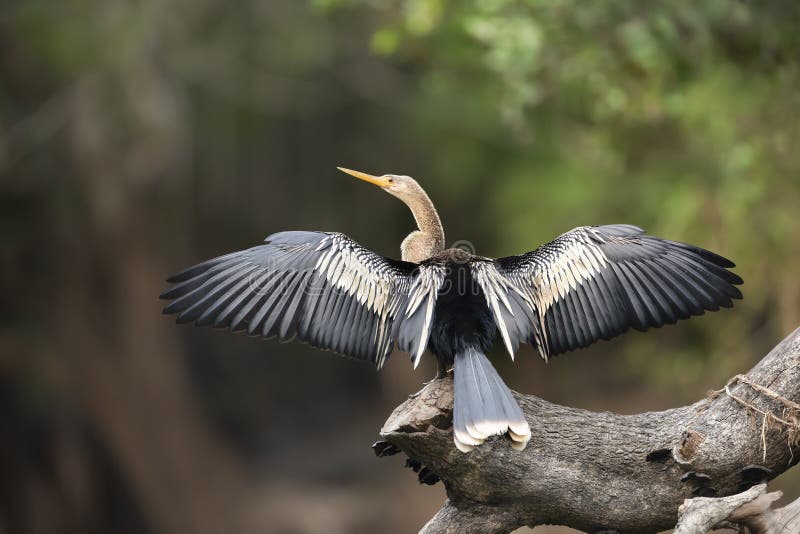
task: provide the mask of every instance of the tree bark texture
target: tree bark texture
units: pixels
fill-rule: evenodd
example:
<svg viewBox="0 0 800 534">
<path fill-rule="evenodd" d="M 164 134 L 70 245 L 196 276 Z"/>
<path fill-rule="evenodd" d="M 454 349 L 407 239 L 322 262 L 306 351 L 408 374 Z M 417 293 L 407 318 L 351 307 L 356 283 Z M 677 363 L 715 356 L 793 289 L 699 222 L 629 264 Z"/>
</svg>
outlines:
<svg viewBox="0 0 800 534">
<path fill-rule="evenodd" d="M 442 479 L 449 497 L 441 510 L 421 530 L 426 533 L 463 532 L 505 533 L 525 525 L 559 524 L 590 532 L 644 533 L 674 528 L 678 520 L 678 508 L 686 499 L 735 495 L 778 475 L 800 460 L 797 427 L 800 416 L 800 328 L 796 329 L 745 375 L 733 378 L 727 387 L 689 406 L 664 411 L 629 415 L 598 413 L 556 405 L 533 396 L 515 394 L 532 428 L 532 438 L 524 452 L 512 449 L 506 437 L 496 437 L 466 455 L 455 448 L 452 438 L 453 386 L 450 378 L 436 380 L 394 410 L 381 431 L 382 438 Z"/>
</svg>

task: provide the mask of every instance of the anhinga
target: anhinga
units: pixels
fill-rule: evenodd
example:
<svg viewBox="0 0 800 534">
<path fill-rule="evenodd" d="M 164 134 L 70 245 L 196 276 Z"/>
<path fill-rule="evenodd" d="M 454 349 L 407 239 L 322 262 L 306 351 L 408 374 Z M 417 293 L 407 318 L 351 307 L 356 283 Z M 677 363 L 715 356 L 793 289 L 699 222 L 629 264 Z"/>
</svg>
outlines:
<svg viewBox="0 0 800 534">
<path fill-rule="evenodd" d="M 544 358 L 589 345 L 600 339 L 610 339 L 632 328 L 644 330 L 728 306 L 742 295 L 735 286 L 743 281 L 728 269 L 735 264 L 703 248 L 646 235 L 641 229 L 630 225 L 578 227 L 527 254 L 494 259 L 472 255 L 460 249 L 446 249 L 443 227 L 431 200 L 414 178 L 396 175 L 376 176 L 341 168 L 344 172 L 378 186 L 409 206 L 418 226 L 401 244 L 402 261 L 386 258 L 363 247 L 343 234 L 311 231 L 280 232 L 267 237 L 264 244 L 206 261 L 167 279 L 176 285 L 161 296 L 173 300 L 163 311 L 178 314 L 177 321 L 216 326 L 282 340 L 295 339 L 382 367 L 395 345 L 410 354 L 415 368 L 427 347 L 437 357 L 440 375 L 453 368 L 455 389 L 453 421 L 455 445 L 468 452 L 491 436 L 509 434 L 513 448 L 524 449 L 531 432 L 521 409 L 485 355 L 499 333 L 512 359 L 521 343 L 532 343 Z"/>
</svg>

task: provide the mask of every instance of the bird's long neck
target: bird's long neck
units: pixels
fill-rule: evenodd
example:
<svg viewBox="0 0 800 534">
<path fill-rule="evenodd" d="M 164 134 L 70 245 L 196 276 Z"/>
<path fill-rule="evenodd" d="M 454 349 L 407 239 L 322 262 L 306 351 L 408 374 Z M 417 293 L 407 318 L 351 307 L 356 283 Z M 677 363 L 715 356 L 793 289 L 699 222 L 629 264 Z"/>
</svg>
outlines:
<svg viewBox="0 0 800 534">
<path fill-rule="evenodd" d="M 428 237 L 437 242 L 443 250 L 445 239 L 443 226 L 437 211 L 432 202 L 426 193 L 422 190 L 422 194 L 407 202 L 408 205 L 411 210 L 420 231 Z"/>
<path fill-rule="evenodd" d="M 420 262 L 443 251 L 445 242 L 444 230 L 438 213 L 429 197 L 420 187 L 416 194 L 402 199 L 410 209 L 415 219 L 419 230 L 411 233 L 403 242 L 401 248 L 403 261 Z"/>
</svg>

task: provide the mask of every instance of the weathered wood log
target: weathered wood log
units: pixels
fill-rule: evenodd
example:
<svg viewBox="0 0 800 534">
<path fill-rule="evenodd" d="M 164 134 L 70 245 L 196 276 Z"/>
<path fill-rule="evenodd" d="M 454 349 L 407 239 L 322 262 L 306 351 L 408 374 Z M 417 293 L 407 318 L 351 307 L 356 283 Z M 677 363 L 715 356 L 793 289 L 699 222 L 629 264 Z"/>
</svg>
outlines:
<svg viewBox="0 0 800 534">
<path fill-rule="evenodd" d="M 782 496 L 782 492 L 766 493 L 766 484 L 760 484 L 741 493 L 725 497 L 717 497 L 713 498 L 701 497 L 686 500 L 679 508 L 679 521 L 673 534 L 704 534 L 715 528 L 737 525 L 740 529 L 745 528 L 748 534 L 792 534 L 800 532 L 800 498 L 784 507 L 775 510 L 771 508 L 772 504 Z"/>
<path fill-rule="evenodd" d="M 598 413 L 556 405 L 533 396 L 516 394 L 532 430 L 532 439 L 524 451 L 513 450 L 506 438 L 496 437 L 466 455 L 455 448 L 452 438 L 452 379 L 433 380 L 419 394 L 403 403 L 392 413 L 381 431 L 382 438 L 439 477 L 446 487 L 448 498 L 444 506 L 421 531 L 428 533 L 451 532 L 509 532 L 524 525 L 559 524 L 590 532 L 654 532 L 675 527 L 679 508 L 686 498 L 734 495 L 773 478 L 799 461 L 798 432 L 800 389 L 800 328 L 796 329 L 746 374 L 729 382 L 728 387 L 689 406 L 664 411 L 629 415 Z"/>
</svg>

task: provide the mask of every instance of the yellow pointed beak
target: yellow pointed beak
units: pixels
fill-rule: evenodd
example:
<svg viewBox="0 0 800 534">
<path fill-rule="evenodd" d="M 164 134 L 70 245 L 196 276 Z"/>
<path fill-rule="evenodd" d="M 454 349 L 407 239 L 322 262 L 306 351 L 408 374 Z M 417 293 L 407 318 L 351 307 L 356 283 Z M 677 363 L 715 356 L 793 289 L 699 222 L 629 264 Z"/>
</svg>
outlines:
<svg viewBox="0 0 800 534">
<path fill-rule="evenodd" d="M 384 188 L 388 187 L 392 184 L 389 179 L 382 177 L 375 176 L 365 173 L 341 167 L 336 168 L 341 171 L 357 178 L 381 187 Z"/>
</svg>

